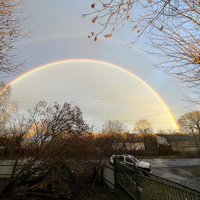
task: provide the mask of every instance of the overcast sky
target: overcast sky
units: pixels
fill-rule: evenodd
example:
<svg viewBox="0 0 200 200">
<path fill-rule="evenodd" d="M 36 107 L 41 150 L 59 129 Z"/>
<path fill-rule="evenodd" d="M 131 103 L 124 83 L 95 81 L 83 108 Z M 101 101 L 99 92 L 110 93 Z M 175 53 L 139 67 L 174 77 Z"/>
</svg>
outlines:
<svg viewBox="0 0 200 200">
<path fill-rule="evenodd" d="M 130 49 L 125 47 L 132 39 L 130 26 L 126 26 L 120 31 L 116 31 L 112 38 L 106 39 L 101 35 L 96 42 L 86 36 L 92 31 L 97 32 L 101 27 L 97 24 L 91 22 L 93 15 L 82 19 L 82 14 L 92 11 L 91 5 L 94 1 L 86 0 L 27 0 L 25 6 L 24 15 L 31 15 L 28 21 L 29 27 L 34 27 L 30 38 L 22 39 L 18 41 L 19 50 L 18 51 L 20 60 L 26 60 L 24 69 L 24 73 L 37 67 L 62 60 L 75 59 L 88 59 L 97 60 L 110 63 L 128 70 L 143 80 L 159 94 L 171 110 L 176 118 L 187 112 L 198 109 L 198 107 L 190 102 L 184 101 L 185 96 L 193 97 L 194 95 L 184 90 L 180 84 L 171 81 L 169 77 L 153 67 L 152 63 L 160 61 L 158 57 L 147 55 L 140 48 L 147 48 L 143 43 L 148 42 L 148 38 L 144 37 Z M 20 113 L 32 107 L 40 100 L 45 100 L 50 103 L 57 102 L 61 103 L 74 101 L 80 106 L 83 112 L 85 120 L 89 123 L 94 123 L 98 129 L 108 120 L 119 120 L 127 125 L 131 132 L 135 122 L 143 118 L 151 122 L 155 132 L 159 129 L 175 129 L 174 124 L 169 114 L 159 99 L 141 82 L 129 74 L 116 68 L 111 67 L 105 64 L 86 62 L 72 62 L 48 67 L 33 73 L 21 79 L 12 85 L 13 89 L 13 100 L 18 101 Z M 5 82 L 10 82 L 18 76 L 11 76 L 6 78 Z"/>
</svg>

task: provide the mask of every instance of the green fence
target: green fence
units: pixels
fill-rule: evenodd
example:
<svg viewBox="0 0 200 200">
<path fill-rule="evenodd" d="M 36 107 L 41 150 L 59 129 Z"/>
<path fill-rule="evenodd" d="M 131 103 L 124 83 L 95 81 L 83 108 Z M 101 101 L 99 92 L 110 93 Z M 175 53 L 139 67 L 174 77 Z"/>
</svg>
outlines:
<svg viewBox="0 0 200 200">
<path fill-rule="evenodd" d="M 115 180 L 116 186 L 122 189 L 127 195 L 130 199 L 139 200 L 200 200 L 200 193 L 197 192 L 193 190 L 180 185 L 161 178 L 148 173 L 142 172 L 141 170 L 139 171 L 135 168 L 131 167 L 131 168 L 123 164 L 116 162 L 115 163 L 114 167 L 115 169 Z"/>
</svg>

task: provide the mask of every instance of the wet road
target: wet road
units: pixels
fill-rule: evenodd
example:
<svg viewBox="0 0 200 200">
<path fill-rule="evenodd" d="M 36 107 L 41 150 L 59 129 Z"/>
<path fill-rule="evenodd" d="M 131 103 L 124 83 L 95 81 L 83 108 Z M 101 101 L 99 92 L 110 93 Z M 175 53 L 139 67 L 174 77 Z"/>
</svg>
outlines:
<svg viewBox="0 0 200 200">
<path fill-rule="evenodd" d="M 200 159 L 187 159 L 183 158 L 185 159 L 144 159 L 144 161 L 148 162 L 151 164 L 152 168 L 152 173 L 156 175 L 160 176 L 167 179 L 185 186 L 191 188 L 200 192 L 200 179 L 199 177 L 195 177 L 191 172 L 186 169 L 197 166 L 199 166 L 200 168 Z"/>
<path fill-rule="evenodd" d="M 191 159 L 183 158 L 181 159 L 144 159 L 144 161 L 148 162 L 154 167 L 185 167 L 200 166 L 200 159 L 198 158 Z"/>
</svg>

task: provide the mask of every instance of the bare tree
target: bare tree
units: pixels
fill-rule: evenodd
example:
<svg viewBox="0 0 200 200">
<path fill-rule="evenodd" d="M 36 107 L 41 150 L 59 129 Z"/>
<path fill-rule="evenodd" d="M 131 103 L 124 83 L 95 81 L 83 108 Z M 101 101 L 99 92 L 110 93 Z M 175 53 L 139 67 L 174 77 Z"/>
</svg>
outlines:
<svg viewBox="0 0 200 200">
<path fill-rule="evenodd" d="M 41 144 L 45 142 L 48 138 L 52 141 L 56 139 L 62 135 L 63 139 L 66 136 L 70 135 L 83 133 L 89 130 L 89 129 L 88 125 L 84 122 L 80 108 L 72 103 L 66 103 L 62 106 L 56 103 L 52 106 L 48 104 L 44 101 L 40 101 L 36 106 L 34 110 L 29 110 L 28 112 L 30 116 L 30 120 L 32 120 L 31 124 L 35 126 L 36 133 L 34 137 L 38 137 L 40 136 L 42 137 L 38 138 L 41 142 Z"/>
<path fill-rule="evenodd" d="M 16 114 L 18 107 L 16 102 L 10 100 L 12 90 L 11 87 L 9 87 L 5 88 L 5 85 L 2 81 L 0 84 L 0 131 L 5 128 L 5 126 L 6 124 L 13 114 Z"/>
<path fill-rule="evenodd" d="M 179 118 L 178 123 L 179 123 L 181 128 L 183 132 L 187 133 L 198 134 L 198 138 L 200 141 L 200 111 L 194 111 L 186 113 Z"/>
<path fill-rule="evenodd" d="M 148 133 L 152 133 L 152 124 L 148 121 L 145 119 L 140 119 L 142 120 L 137 121 L 134 126 L 134 131 L 138 131 L 136 132 L 144 135 Z"/>
<path fill-rule="evenodd" d="M 198 139 L 200 141 L 200 111 L 192 111 L 194 112 L 190 112 L 186 113 L 179 118 L 178 122 L 182 130 L 183 131 L 187 133 L 192 133 L 194 137 L 195 142 L 198 150 L 199 156 L 200 154 L 200 148 L 198 143 Z M 198 134 L 198 138 L 197 138 L 196 134 Z"/>
<path fill-rule="evenodd" d="M 102 27 L 101 32 L 91 32 L 89 37 L 93 37 L 95 41 L 100 34 L 104 34 L 105 39 L 111 37 L 117 28 L 121 29 L 127 22 L 132 32 L 134 38 L 130 45 L 132 46 L 143 34 L 147 35 L 150 39 L 150 43 L 156 50 L 147 53 L 153 53 L 163 57 L 163 63 L 156 63 L 156 67 L 175 78 L 175 80 L 185 83 L 194 88 L 198 91 L 200 84 L 199 74 L 200 54 L 200 40 L 199 29 L 200 25 L 199 18 L 200 10 L 199 1 L 195 0 L 150 0 L 146 1 L 138 0 L 96 0 L 91 6 L 94 11 L 82 16 L 94 15 L 92 21 L 93 23 L 98 22 Z"/>
<path fill-rule="evenodd" d="M 26 134 L 27 129 L 26 129 L 24 125 L 22 125 L 24 121 L 24 117 L 18 118 L 20 116 L 14 115 L 12 115 L 6 122 L 5 126 L 1 129 L 1 133 L 0 134 L 3 139 L 4 137 L 4 145 L 3 143 L 1 150 L 3 158 L 4 157 L 12 157 L 12 158 L 16 157 L 16 159 L 19 157 L 21 149 L 21 144 Z M 18 125 L 21 124 L 20 126 Z"/>
<path fill-rule="evenodd" d="M 134 126 L 134 131 L 135 131 L 139 134 L 141 134 L 144 140 L 144 143 L 146 150 L 148 146 L 147 142 L 147 138 L 148 134 L 151 134 L 153 132 L 152 125 L 150 122 L 145 119 L 140 119 L 142 120 L 137 121 Z"/>
<path fill-rule="evenodd" d="M 101 164 L 102 159 L 113 150 L 112 147 L 113 143 L 115 143 L 119 142 L 122 138 L 122 134 L 126 132 L 128 132 L 127 129 L 126 125 L 121 122 L 117 120 L 109 120 L 103 125 L 102 132 L 97 135 L 95 140 L 96 146 L 99 150 L 99 161 Z"/>
<path fill-rule="evenodd" d="M 25 32 L 23 31 L 27 25 L 26 26 L 26 21 L 27 17 L 23 17 L 22 14 L 22 7 L 25 1 L 26 0 L 1 0 L 0 3 L 0 56 L 0 69 L 1 77 L 6 75 L 7 74 L 14 74 L 20 72 L 20 68 L 22 67 L 23 63 L 17 61 L 17 54 L 13 52 L 15 51 L 17 47 L 15 43 L 19 37 L 26 37 L 29 35 L 29 31 Z"/>
<path fill-rule="evenodd" d="M 91 155 L 91 151 L 88 149 L 93 146 L 90 143 L 91 140 L 89 132 L 89 126 L 84 121 L 82 117 L 82 113 L 79 107 L 72 103 L 66 103 L 62 106 L 56 103 L 53 105 L 49 105 L 45 102 L 41 100 L 34 109 L 28 112 L 29 115 L 18 123 L 13 123 L 6 131 L 11 134 L 21 136 L 22 139 L 20 143 L 20 147 L 18 153 L 13 161 L 13 168 L 11 176 L 2 183 L 0 190 L 0 198 L 5 197 L 23 194 L 23 190 L 20 186 L 28 184 L 28 192 L 43 191 L 41 195 L 45 195 L 45 192 L 52 191 L 52 198 L 56 198 L 63 194 L 68 200 L 71 193 L 71 181 L 76 180 L 73 177 L 72 169 L 76 171 L 79 166 L 79 171 L 83 170 L 83 166 L 81 162 L 85 162 L 83 154 Z M 27 135 L 34 126 L 35 128 L 35 134 L 28 138 Z M 79 162 L 77 161 L 79 157 Z"/>
<path fill-rule="evenodd" d="M 116 134 L 121 134 L 125 132 L 127 132 L 127 128 L 125 124 L 117 120 L 109 120 L 105 123 L 104 127 L 104 131 L 105 133 Z"/>
</svg>

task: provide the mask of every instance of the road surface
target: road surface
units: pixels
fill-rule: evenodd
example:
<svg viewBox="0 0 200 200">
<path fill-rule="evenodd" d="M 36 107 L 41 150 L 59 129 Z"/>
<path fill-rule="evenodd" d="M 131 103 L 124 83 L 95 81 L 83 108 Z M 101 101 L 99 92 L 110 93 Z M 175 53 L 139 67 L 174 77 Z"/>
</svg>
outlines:
<svg viewBox="0 0 200 200">
<path fill-rule="evenodd" d="M 152 173 L 172 181 L 188 187 L 198 191 L 200 192 L 200 178 L 198 177 L 196 177 L 189 171 L 186 169 L 189 168 L 199 166 L 200 168 L 200 159 L 194 158 L 196 159 L 188 159 L 184 158 L 182 159 L 144 159 L 144 161 L 148 162 L 151 164 L 152 168 Z"/>
</svg>

